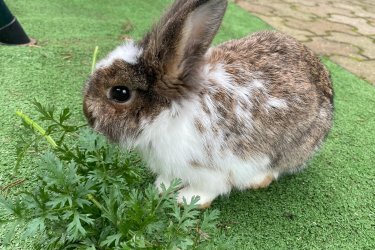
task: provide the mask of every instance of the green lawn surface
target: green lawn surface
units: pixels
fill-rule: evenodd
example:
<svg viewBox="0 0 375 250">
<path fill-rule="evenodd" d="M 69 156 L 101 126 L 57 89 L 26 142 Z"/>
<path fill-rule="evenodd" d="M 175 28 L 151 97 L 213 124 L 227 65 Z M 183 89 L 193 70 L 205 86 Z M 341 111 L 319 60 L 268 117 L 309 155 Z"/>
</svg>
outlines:
<svg viewBox="0 0 375 250">
<path fill-rule="evenodd" d="M 221 211 L 222 224 L 227 227 L 227 237 L 236 239 L 233 249 L 374 249 L 375 245 L 375 88 L 328 60 L 323 60 L 331 72 L 335 90 L 335 119 L 334 126 L 322 150 L 310 163 L 306 170 L 296 175 L 283 177 L 266 189 L 232 193 L 229 197 L 222 197 L 213 202 L 213 207 Z M 14 112 L 19 109 L 31 116 L 36 114 L 30 104 L 35 97 L 43 104 L 53 104 L 59 107 L 70 107 L 74 113 L 74 119 L 80 122 L 84 121 L 81 105 L 82 101 L 82 88 L 90 70 L 92 53 L 96 45 L 100 46 L 99 59 L 120 43 L 124 35 L 139 38 L 158 17 L 170 0 L 114 0 L 110 1 L 92 0 L 5 0 L 9 7 L 18 18 L 29 35 L 38 40 L 38 47 L 24 47 L 0 46 L 0 113 L 1 117 L 0 136 L 0 187 L 20 179 L 26 179 L 25 185 L 32 180 L 34 169 L 38 167 L 30 159 L 22 165 L 20 174 L 15 174 L 14 167 L 16 158 L 15 145 L 20 123 Z M 215 43 L 244 36 L 257 30 L 270 29 L 268 25 L 231 3 L 219 34 L 215 39 Z M 16 239 L 8 249 L 29 249 L 30 242 L 24 243 Z M 5 249 L 0 241 L 0 249 Z M 4 236 L 0 230 L 0 237 Z"/>
</svg>

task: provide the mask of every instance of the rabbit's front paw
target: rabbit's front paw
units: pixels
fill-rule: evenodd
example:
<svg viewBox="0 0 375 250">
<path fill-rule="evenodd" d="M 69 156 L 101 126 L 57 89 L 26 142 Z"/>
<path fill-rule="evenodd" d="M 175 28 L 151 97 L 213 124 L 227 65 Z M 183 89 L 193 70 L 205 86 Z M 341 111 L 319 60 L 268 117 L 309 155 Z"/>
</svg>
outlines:
<svg viewBox="0 0 375 250">
<path fill-rule="evenodd" d="M 278 178 L 279 174 L 280 173 L 269 173 L 261 175 L 260 175 L 253 177 L 249 184 L 248 184 L 247 188 L 254 189 L 267 188 L 272 182 Z"/>
<path fill-rule="evenodd" d="M 188 204 L 191 203 L 193 196 L 199 196 L 200 198 L 197 204 L 199 208 L 204 209 L 210 207 L 210 206 L 212 202 L 217 196 L 217 195 L 212 193 L 199 191 L 195 190 L 189 186 L 187 186 L 180 190 L 178 194 L 177 200 L 179 204 L 183 204 L 183 200 L 185 197 L 185 199 Z"/>
</svg>

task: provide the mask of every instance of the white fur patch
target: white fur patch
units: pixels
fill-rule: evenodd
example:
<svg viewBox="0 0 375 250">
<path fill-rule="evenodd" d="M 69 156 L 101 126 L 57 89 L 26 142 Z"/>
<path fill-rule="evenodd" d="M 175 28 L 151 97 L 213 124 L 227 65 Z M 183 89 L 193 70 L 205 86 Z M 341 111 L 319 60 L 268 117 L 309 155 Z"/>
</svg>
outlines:
<svg viewBox="0 0 375 250">
<path fill-rule="evenodd" d="M 201 152 L 204 152 L 204 143 L 202 137 L 198 135 L 194 123 L 196 112 L 197 103 L 191 100 L 186 101 L 181 104 L 173 103 L 172 108 L 161 113 L 149 124 L 145 128 L 141 134 L 136 140 L 134 145 L 144 156 L 149 163 L 151 169 L 156 173 L 160 174 L 164 180 L 171 180 L 174 178 L 182 178 L 189 182 L 188 169 L 189 167 L 189 161 L 193 160 L 204 161 L 205 155 Z"/>
<path fill-rule="evenodd" d="M 257 85 L 261 84 L 259 80 L 250 81 L 249 83 L 241 85 L 236 84 L 232 78 L 231 75 L 226 72 L 222 64 L 218 64 L 214 65 L 206 65 L 203 69 L 203 74 L 209 79 L 214 80 L 216 84 L 212 87 L 217 89 L 220 88 L 224 88 L 227 92 L 233 94 L 235 99 L 240 99 L 245 100 L 249 102 L 251 95 L 251 84 L 256 81 L 258 81 Z"/>
<path fill-rule="evenodd" d="M 269 97 L 266 103 L 266 106 L 273 108 L 275 108 L 284 109 L 288 107 L 288 106 L 285 100 L 278 98 L 273 97 Z"/>
<path fill-rule="evenodd" d="M 96 69 L 108 67 L 116 60 L 121 59 L 119 60 L 123 60 L 128 63 L 133 65 L 137 63 L 138 59 L 142 53 L 142 49 L 137 46 L 134 41 L 130 40 L 119 46 L 114 50 L 107 55 L 106 57 L 96 64 Z"/>
<path fill-rule="evenodd" d="M 264 83 L 264 81 L 259 79 L 254 79 L 251 83 L 251 85 L 255 88 L 262 90 L 265 90 L 266 89 Z"/>
</svg>

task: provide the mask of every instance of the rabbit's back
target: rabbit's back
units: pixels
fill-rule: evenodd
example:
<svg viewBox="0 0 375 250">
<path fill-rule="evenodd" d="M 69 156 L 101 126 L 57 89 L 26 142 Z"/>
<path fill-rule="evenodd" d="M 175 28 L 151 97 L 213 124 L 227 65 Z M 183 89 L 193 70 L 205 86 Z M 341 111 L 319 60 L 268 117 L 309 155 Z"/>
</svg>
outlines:
<svg viewBox="0 0 375 250">
<path fill-rule="evenodd" d="M 328 72 L 317 57 L 307 48 L 292 38 L 277 32 L 268 31 L 256 33 L 249 37 L 230 41 L 211 49 L 206 56 L 206 64 L 203 70 L 209 80 L 208 86 L 202 95 L 202 106 L 208 116 L 216 112 L 212 119 L 214 131 L 221 131 L 225 143 L 235 154 L 244 159 L 251 158 L 257 155 L 266 154 L 270 159 L 270 166 L 281 171 L 293 171 L 301 167 L 316 150 L 327 135 L 332 123 L 333 94 Z M 214 110 L 208 110 L 209 103 L 215 103 Z"/>
</svg>

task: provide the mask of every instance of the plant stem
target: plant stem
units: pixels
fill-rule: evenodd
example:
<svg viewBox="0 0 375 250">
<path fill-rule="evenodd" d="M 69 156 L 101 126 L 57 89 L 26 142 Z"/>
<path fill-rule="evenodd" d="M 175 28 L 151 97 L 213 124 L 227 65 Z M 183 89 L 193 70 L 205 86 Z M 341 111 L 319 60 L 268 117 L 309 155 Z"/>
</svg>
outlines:
<svg viewBox="0 0 375 250">
<path fill-rule="evenodd" d="M 92 194 L 88 194 L 87 197 L 90 201 L 94 203 L 100 210 L 103 210 L 103 206 L 101 205 L 99 201 L 98 202 Z"/>
<path fill-rule="evenodd" d="M 95 68 L 96 60 L 98 52 L 99 47 L 97 45 L 94 50 L 92 61 L 91 73 L 93 73 Z"/>
<path fill-rule="evenodd" d="M 16 111 L 16 114 L 20 117 L 29 125 L 40 133 L 48 142 L 53 148 L 57 148 L 58 145 L 56 143 L 51 136 L 47 135 L 46 131 L 39 125 L 26 115 L 20 111 Z"/>
<path fill-rule="evenodd" d="M 3 191 L 4 191 L 18 185 L 23 184 L 21 183 L 25 182 L 25 179 L 21 179 L 19 180 L 18 180 L 7 185 L 3 187 L 0 187 L 0 190 Z"/>
</svg>

